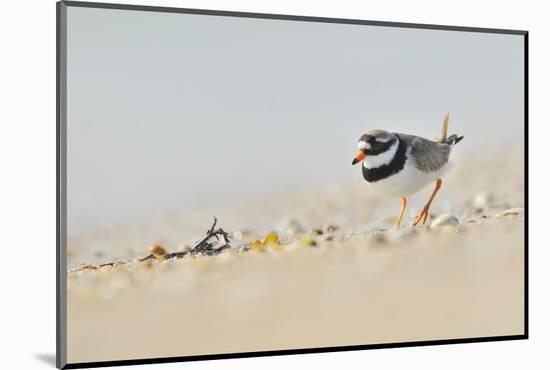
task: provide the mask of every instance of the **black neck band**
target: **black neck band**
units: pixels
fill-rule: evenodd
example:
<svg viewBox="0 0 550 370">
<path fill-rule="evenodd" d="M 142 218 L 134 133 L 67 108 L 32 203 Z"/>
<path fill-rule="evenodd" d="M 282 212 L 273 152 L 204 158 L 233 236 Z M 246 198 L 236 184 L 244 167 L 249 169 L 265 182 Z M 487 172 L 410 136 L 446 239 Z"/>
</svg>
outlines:
<svg viewBox="0 0 550 370">
<path fill-rule="evenodd" d="M 406 153 L 407 145 L 403 139 L 399 139 L 398 147 L 396 152 L 390 163 L 381 166 L 376 168 L 367 168 L 364 166 L 362 166 L 362 171 L 364 179 L 368 182 L 375 182 L 386 178 L 394 174 L 403 169 L 405 164 L 406 158 Z"/>
</svg>

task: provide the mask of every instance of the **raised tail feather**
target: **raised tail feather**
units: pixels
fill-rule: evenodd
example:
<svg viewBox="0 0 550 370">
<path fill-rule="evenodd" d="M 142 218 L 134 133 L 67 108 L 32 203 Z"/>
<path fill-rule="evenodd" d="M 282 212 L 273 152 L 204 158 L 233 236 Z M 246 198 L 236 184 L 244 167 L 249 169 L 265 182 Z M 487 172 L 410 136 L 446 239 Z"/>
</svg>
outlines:
<svg viewBox="0 0 550 370">
<path fill-rule="evenodd" d="M 449 118 L 450 112 L 447 112 L 446 116 L 445 116 L 443 125 L 442 132 L 441 136 L 439 140 L 440 143 L 445 143 L 447 140 L 448 126 L 449 122 Z"/>
<path fill-rule="evenodd" d="M 447 138 L 449 121 L 450 112 L 447 112 L 446 116 L 445 117 L 443 125 L 442 132 L 439 142 L 441 143 L 445 143 L 451 146 L 452 147 L 453 146 L 462 140 L 464 136 L 458 136 L 455 134 L 452 135 L 448 137 Z"/>
</svg>

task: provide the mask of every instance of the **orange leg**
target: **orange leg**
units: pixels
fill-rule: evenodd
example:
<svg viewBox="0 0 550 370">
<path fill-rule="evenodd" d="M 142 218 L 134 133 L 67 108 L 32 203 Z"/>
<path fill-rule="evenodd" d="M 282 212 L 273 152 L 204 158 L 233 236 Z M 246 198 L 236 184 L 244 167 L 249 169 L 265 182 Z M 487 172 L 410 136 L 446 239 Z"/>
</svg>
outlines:
<svg viewBox="0 0 550 370">
<path fill-rule="evenodd" d="M 436 182 L 435 187 L 427 203 L 424 207 L 422 211 L 417 218 L 413 225 L 414 226 L 418 225 L 421 220 L 423 225 L 426 221 L 429 213 L 429 209 L 431 205 L 431 204 L 438 192 L 441 187 L 442 183 L 442 179 L 437 179 Z"/>
<path fill-rule="evenodd" d="M 404 212 L 407 206 L 407 199 L 404 195 L 401 199 L 401 203 L 402 205 L 398 218 L 395 223 L 394 228 L 399 228 L 404 214 Z"/>
</svg>

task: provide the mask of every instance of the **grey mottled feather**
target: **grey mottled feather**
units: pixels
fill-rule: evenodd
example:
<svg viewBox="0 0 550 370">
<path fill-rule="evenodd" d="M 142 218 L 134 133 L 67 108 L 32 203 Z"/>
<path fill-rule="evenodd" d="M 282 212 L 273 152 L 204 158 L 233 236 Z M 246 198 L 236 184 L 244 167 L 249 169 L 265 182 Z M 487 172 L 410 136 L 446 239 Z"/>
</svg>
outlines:
<svg viewBox="0 0 550 370">
<path fill-rule="evenodd" d="M 448 163 L 451 146 L 446 143 L 440 143 L 423 138 L 418 136 L 396 133 L 400 140 L 404 140 L 411 149 L 411 155 L 416 159 L 416 167 L 423 172 L 433 172 L 438 170 Z"/>
</svg>

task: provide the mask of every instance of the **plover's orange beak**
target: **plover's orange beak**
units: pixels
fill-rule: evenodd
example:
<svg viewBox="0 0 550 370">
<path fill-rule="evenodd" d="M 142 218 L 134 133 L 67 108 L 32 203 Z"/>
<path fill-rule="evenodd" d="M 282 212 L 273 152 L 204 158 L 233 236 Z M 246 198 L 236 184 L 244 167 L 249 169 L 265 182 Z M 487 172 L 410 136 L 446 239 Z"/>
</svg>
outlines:
<svg viewBox="0 0 550 370">
<path fill-rule="evenodd" d="M 358 164 L 357 163 L 362 161 L 366 156 L 366 154 L 361 150 L 359 150 L 356 155 L 352 162 L 352 165 Z"/>
</svg>

